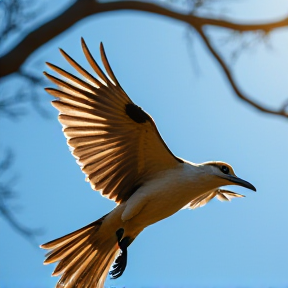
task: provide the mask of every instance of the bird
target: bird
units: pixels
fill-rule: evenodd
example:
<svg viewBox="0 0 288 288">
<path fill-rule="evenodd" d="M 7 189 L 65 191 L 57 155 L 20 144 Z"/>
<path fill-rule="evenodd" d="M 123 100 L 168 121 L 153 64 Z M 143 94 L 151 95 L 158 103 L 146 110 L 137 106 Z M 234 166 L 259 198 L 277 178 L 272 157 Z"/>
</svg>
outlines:
<svg viewBox="0 0 288 288">
<path fill-rule="evenodd" d="M 203 206 L 215 197 L 222 201 L 228 201 L 245 196 L 222 188 L 228 185 L 238 185 L 256 191 L 255 187 L 249 182 L 237 177 L 231 165 L 221 161 L 211 161 L 198 164 L 190 162 L 176 156 L 171 152 L 159 133 L 152 117 L 132 101 L 122 88 L 114 74 L 108 61 L 102 42 L 100 44 L 100 53 L 105 73 L 94 59 L 83 38 L 81 38 L 81 45 L 86 59 L 96 74 L 96 77 L 81 66 L 62 49 L 59 50 L 69 64 L 80 74 L 80 78 L 50 63 L 45 64 L 61 76 L 58 78 L 46 72 L 43 74 L 58 87 L 44 89 L 55 98 L 51 103 L 59 112 L 58 120 L 63 126 L 63 131 L 72 154 L 76 159 L 92 189 L 100 192 L 105 197 L 116 202 L 114 209 L 99 219 L 71 233 L 39 246 L 48 250 L 44 264 L 57 263 L 53 276 L 61 276 L 54 288 L 103 288 L 105 280 L 109 274 L 112 279 L 122 276 L 127 264 L 128 247 L 145 228 L 172 215 L 183 208 L 195 209 Z"/>
</svg>

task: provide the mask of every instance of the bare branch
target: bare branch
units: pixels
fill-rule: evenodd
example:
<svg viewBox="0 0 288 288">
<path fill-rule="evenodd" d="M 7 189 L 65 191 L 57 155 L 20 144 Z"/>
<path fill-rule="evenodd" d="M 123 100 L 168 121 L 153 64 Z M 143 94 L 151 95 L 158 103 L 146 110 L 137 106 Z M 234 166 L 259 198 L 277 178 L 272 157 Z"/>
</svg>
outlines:
<svg viewBox="0 0 288 288">
<path fill-rule="evenodd" d="M 12 164 L 14 156 L 11 150 L 8 150 L 6 153 L 6 155 L 4 159 L 0 163 L 0 175 L 4 173 L 4 172 L 8 170 L 8 169 Z"/>
<path fill-rule="evenodd" d="M 228 66 L 220 55 L 214 48 L 208 38 L 205 34 L 202 28 L 203 27 L 199 27 L 196 29 L 199 34 L 204 42 L 206 46 L 220 66 L 225 74 L 232 88 L 238 97 L 244 101 L 250 104 L 250 105 L 263 112 L 275 115 L 283 116 L 288 118 L 288 112 L 284 110 L 288 107 L 284 104 L 279 110 L 273 110 L 266 107 L 260 104 L 259 103 L 248 96 L 239 88 Z"/>
<path fill-rule="evenodd" d="M 93 0 L 76 0 L 66 11 L 31 32 L 27 35 L 9 52 L 0 58 L 0 77 L 6 76 L 12 73 L 17 73 L 28 80 L 33 84 L 41 82 L 38 78 L 32 75 L 25 73 L 21 70 L 21 66 L 25 61 L 35 50 L 79 21 L 90 15 L 95 15 L 106 12 L 128 10 L 141 11 L 159 15 L 186 23 L 197 31 L 206 45 L 208 49 L 219 63 L 234 91 L 239 98 L 261 111 L 267 113 L 287 117 L 287 105 L 283 104 L 282 108 L 278 110 L 274 110 L 264 106 L 243 93 L 236 83 L 231 71 L 228 66 L 222 58 L 216 51 L 205 34 L 204 31 L 205 26 L 211 26 L 223 28 L 240 33 L 247 32 L 257 32 L 263 35 L 266 35 L 273 30 L 279 28 L 288 27 L 288 16 L 276 21 L 257 23 L 248 23 L 246 24 L 233 22 L 227 18 L 218 19 L 206 17 L 197 16 L 193 13 L 205 4 L 210 3 L 209 0 L 184 0 L 175 2 L 190 4 L 190 11 L 182 12 L 178 11 L 170 5 L 165 7 L 160 2 L 156 3 L 137 1 L 123 1 L 101 2 Z M 0 100 L 0 108 L 8 115 L 12 118 L 16 115 L 15 111 L 7 108 L 12 107 L 12 101 Z M 45 116 L 45 111 L 38 106 L 37 93 L 31 93 L 34 97 L 32 103 L 36 105 L 41 114 Z M 14 22 L 8 19 L 11 28 Z M 13 3 L 19 3 L 21 0 L 13 0 Z"/>
<path fill-rule="evenodd" d="M 17 90 L 4 89 L 4 87 L 1 87 L 0 94 L 0 117 L 6 117 L 14 121 L 19 120 L 22 116 L 26 115 L 28 110 L 26 104 L 30 103 L 41 116 L 45 118 L 50 118 L 50 113 L 46 109 L 42 107 L 41 103 L 43 99 L 42 95 L 44 83 L 46 83 L 46 79 L 34 75 L 34 74 L 22 71 L 19 71 L 16 75 L 21 77 L 24 81 Z"/>
<path fill-rule="evenodd" d="M 260 44 L 264 44 L 267 49 L 272 50 L 273 47 L 271 42 L 270 41 L 270 36 L 269 32 L 268 34 L 262 31 L 256 31 L 251 32 L 241 33 L 237 31 L 230 31 L 232 32 L 228 33 L 217 40 L 219 46 L 224 46 L 228 44 L 229 44 L 230 48 L 233 47 L 231 52 L 230 59 L 231 63 L 236 61 L 243 52 L 252 51 L 256 46 Z"/>
<path fill-rule="evenodd" d="M 15 193 L 13 190 L 13 186 L 16 181 L 15 177 L 6 181 L 2 180 L 4 172 L 8 172 L 10 170 L 13 160 L 14 156 L 10 149 L 8 150 L 4 158 L 0 163 L 0 215 L 8 222 L 10 226 L 14 228 L 16 232 L 20 233 L 23 236 L 29 241 L 35 243 L 35 236 L 40 234 L 43 232 L 39 229 L 34 229 L 28 228 L 24 226 L 18 221 L 16 219 L 12 212 L 11 208 L 8 206 L 7 201 L 15 195 Z"/>
<path fill-rule="evenodd" d="M 18 71 L 27 58 L 38 48 L 82 19 L 93 14 L 98 14 L 106 12 L 128 10 L 132 10 L 146 12 L 164 16 L 170 18 L 189 24 L 195 28 L 207 25 L 215 26 L 235 30 L 240 32 L 261 30 L 267 32 L 279 28 L 288 26 L 288 16 L 280 20 L 266 23 L 247 23 L 249 24 L 236 23 L 232 21 L 202 17 L 197 16 L 172 10 L 161 5 L 147 2 L 135 1 L 119 1 L 103 3 L 92 0 L 77 0 L 64 12 L 31 32 L 10 51 L 5 55 L 0 58 L 0 64 L 1 68 L 0 73 L 0 77 L 3 77 Z"/>
<path fill-rule="evenodd" d="M 26 96 L 27 96 L 23 91 L 22 87 L 16 91 L 13 91 L 13 95 L 9 95 L 9 93 L 4 93 L 2 87 L 1 91 L 2 90 L 0 94 L 1 99 L 0 102 L 0 116 L 2 117 L 6 117 L 12 120 L 18 120 L 18 119 L 26 114 L 26 110 L 23 106 L 27 101 Z"/>
<path fill-rule="evenodd" d="M 21 30 L 25 22 L 25 24 L 35 16 L 38 10 L 39 9 L 31 9 L 31 5 L 33 0 L 1 0 L 0 3 L 1 20 L 0 39 L 0 44 L 8 35 L 17 30 Z"/>
</svg>

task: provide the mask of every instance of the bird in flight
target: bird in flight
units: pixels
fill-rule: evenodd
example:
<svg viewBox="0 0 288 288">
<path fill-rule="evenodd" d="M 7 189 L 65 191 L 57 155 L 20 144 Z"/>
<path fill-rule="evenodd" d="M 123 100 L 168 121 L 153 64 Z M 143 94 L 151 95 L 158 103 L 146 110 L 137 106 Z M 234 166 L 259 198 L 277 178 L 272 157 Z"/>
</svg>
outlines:
<svg viewBox="0 0 288 288">
<path fill-rule="evenodd" d="M 97 76 L 96 78 L 82 67 L 60 48 L 61 53 L 74 69 L 84 77 L 85 81 L 50 63 L 46 64 L 68 81 L 62 80 L 44 72 L 45 76 L 59 87 L 57 88 L 45 88 L 47 92 L 58 99 L 51 103 L 59 112 L 59 120 L 63 127 L 63 131 L 71 150 L 92 188 L 100 192 L 103 196 L 115 201 L 117 205 L 113 210 L 101 218 L 78 230 L 42 245 L 39 247 L 50 250 L 43 264 L 58 263 L 52 275 L 61 277 L 55 288 L 103 288 L 108 272 L 112 278 L 119 278 L 124 271 L 127 263 L 127 248 L 144 228 L 173 214 L 185 207 L 193 209 L 204 205 L 215 197 L 222 201 L 228 201 L 235 197 L 244 196 L 219 187 L 227 185 L 239 185 L 255 191 L 255 186 L 236 176 L 232 167 L 227 163 L 216 161 L 197 164 L 176 157 L 169 149 L 161 137 L 151 116 L 134 104 L 119 84 L 108 62 L 102 42 L 100 46 L 101 57 L 106 73 L 99 67 L 87 47 L 83 39 L 81 39 L 82 48 L 87 60 Z"/>
</svg>

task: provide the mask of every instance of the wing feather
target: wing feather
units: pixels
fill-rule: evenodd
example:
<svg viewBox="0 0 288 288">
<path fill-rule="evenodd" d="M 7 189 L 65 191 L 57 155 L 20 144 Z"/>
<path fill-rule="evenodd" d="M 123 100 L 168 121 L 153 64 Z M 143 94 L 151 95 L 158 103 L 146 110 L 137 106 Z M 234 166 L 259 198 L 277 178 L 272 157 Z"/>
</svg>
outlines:
<svg viewBox="0 0 288 288">
<path fill-rule="evenodd" d="M 114 73 L 110 66 L 105 52 L 103 43 L 101 41 L 100 46 L 100 48 L 101 58 L 105 68 L 108 74 L 116 86 L 120 87 L 122 90 L 122 88 L 114 74 Z M 84 43 L 85 46 L 85 43 L 82 38 L 82 42 Z"/>
<path fill-rule="evenodd" d="M 46 65 L 53 70 L 64 77 L 65 77 L 77 85 L 78 85 L 87 90 L 93 93 L 95 89 L 95 87 L 84 81 L 72 74 L 64 70 L 59 67 L 48 62 L 46 62 Z"/>
<path fill-rule="evenodd" d="M 103 43 L 100 44 L 100 52 L 102 61 L 107 74 L 102 70 L 93 57 L 83 39 L 81 39 L 82 48 L 87 61 L 96 73 L 97 77 L 93 76 L 61 49 L 61 53 L 71 66 L 86 79 L 81 79 L 57 66 L 49 63 L 47 65 L 65 79 L 60 79 L 45 72 L 45 76 L 60 88 L 46 88 L 47 92 L 58 99 L 51 103 L 60 113 L 58 118 L 63 127 L 63 132 L 71 149 L 72 154 L 76 159 L 82 170 L 87 175 L 86 180 L 90 182 L 92 189 L 101 191 L 102 195 L 114 200 L 118 203 L 125 201 L 137 190 L 146 179 L 150 178 L 156 173 L 165 169 L 173 168 L 184 161 L 174 156 L 161 137 L 152 118 L 138 106 L 134 104 L 121 87 L 111 68 L 105 53 Z M 77 262 L 82 261 L 85 267 L 86 260 L 80 257 Z M 73 269 L 73 265 L 68 269 Z"/>
<path fill-rule="evenodd" d="M 101 83 L 101 82 L 87 71 L 82 67 L 73 59 L 63 50 L 61 49 L 59 49 L 61 54 L 72 67 L 83 76 L 92 83 L 98 88 L 100 88 L 102 84 Z"/>
<path fill-rule="evenodd" d="M 203 194 L 194 199 L 187 205 L 183 208 L 195 209 L 201 207 L 202 207 L 205 205 L 215 197 L 219 200 L 222 201 L 231 201 L 232 198 L 236 198 L 245 197 L 244 195 L 240 194 L 227 190 L 217 188 L 216 190 L 213 190 Z"/>
<path fill-rule="evenodd" d="M 110 86 L 110 84 L 112 84 L 108 78 L 107 78 L 105 74 L 99 66 L 90 52 L 83 38 L 81 38 L 81 43 L 84 54 L 90 65 L 96 73 L 106 85 Z"/>
</svg>

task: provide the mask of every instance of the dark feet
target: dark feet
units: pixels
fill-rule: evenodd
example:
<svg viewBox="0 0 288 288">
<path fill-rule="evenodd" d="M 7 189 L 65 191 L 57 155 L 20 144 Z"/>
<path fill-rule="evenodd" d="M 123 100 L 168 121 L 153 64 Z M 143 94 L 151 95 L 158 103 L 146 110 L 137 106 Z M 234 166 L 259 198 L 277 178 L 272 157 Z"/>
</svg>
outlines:
<svg viewBox="0 0 288 288">
<path fill-rule="evenodd" d="M 125 237 L 122 239 L 124 233 L 124 229 L 123 228 L 119 228 L 121 229 L 117 230 L 116 234 L 118 241 L 119 248 L 121 249 L 119 256 L 116 259 L 112 267 L 113 269 L 108 273 L 110 274 L 112 279 L 115 279 L 121 276 L 123 273 L 126 267 L 127 263 L 127 248 L 132 242 L 130 238 L 131 237 Z"/>
<path fill-rule="evenodd" d="M 124 229 L 122 228 L 121 228 L 116 231 L 116 235 L 118 240 L 118 244 L 120 248 L 120 242 L 122 238 L 124 233 Z"/>
</svg>

